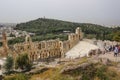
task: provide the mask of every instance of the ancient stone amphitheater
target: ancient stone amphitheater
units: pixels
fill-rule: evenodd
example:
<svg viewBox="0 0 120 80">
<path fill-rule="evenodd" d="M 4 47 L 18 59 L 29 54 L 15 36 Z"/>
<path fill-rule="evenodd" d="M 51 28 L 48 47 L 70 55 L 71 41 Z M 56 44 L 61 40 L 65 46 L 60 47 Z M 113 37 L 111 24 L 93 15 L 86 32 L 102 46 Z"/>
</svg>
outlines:
<svg viewBox="0 0 120 80">
<path fill-rule="evenodd" d="M 33 61 L 43 59 L 53 58 L 60 57 L 58 58 L 63 57 L 65 57 L 65 53 L 69 51 L 71 49 L 77 44 L 78 44 L 81 39 L 82 39 L 83 35 L 83 34 L 80 28 L 78 27 L 75 32 L 76 33 L 70 33 L 68 36 L 68 40 L 64 41 L 58 40 L 60 39 L 51 40 L 36 42 L 32 42 L 32 40 L 30 36 L 28 34 L 25 39 L 25 42 L 21 43 L 18 43 L 9 47 L 8 48 L 7 42 L 7 38 L 5 32 L 3 32 L 3 45 L 0 49 L 0 52 L 1 56 L 6 56 L 10 54 L 14 56 L 15 57 L 19 55 L 19 54 L 26 53 L 28 54 L 30 59 Z"/>
</svg>

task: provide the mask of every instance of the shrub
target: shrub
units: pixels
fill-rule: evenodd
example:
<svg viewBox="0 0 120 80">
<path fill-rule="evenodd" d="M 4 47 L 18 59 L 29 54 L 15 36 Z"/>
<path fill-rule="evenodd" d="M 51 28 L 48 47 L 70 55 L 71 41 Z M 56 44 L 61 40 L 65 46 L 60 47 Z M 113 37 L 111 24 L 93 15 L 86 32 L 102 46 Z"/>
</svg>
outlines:
<svg viewBox="0 0 120 80">
<path fill-rule="evenodd" d="M 17 74 L 13 76 L 4 77 L 6 78 L 3 80 L 28 80 L 29 78 L 27 75 L 23 74 Z"/>
<path fill-rule="evenodd" d="M 32 65 L 28 56 L 28 54 L 24 53 L 26 54 L 20 54 L 16 59 L 15 64 L 15 68 L 18 69 L 19 68 L 23 70 L 30 70 Z"/>
<path fill-rule="evenodd" d="M 9 74 L 13 68 L 13 63 L 14 65 L 13 58 L 14 57 L 8 56 L 4 65 L 4 67 L 6 71 L 7 74 Z"/>
</svg>

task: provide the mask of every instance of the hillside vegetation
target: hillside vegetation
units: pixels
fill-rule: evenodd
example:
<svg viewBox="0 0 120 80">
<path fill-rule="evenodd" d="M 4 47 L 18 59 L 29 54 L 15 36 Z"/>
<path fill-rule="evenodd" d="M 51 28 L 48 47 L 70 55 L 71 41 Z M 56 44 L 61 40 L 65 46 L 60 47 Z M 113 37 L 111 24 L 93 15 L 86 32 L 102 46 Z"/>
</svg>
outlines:
<svg viewBox="0 0 120 80">
<path fill-rule="evenodd" d="M 34 73 L 28 74 L 16 74 L 5 76 L 5 79 L 3 80 L 119 80 L 120 76 L 120 71 L 118 70 L 119 68 L 119 63 L 111 62 L 109 62 L 109 65 L 106 65 L 100 62 L 96 63 L 94 63 L 88 62 L 87 58 L 83 58 L 79 60 L 74 62 L 70 61 L 72 62 L 68 62 L 65 64 L 63 63 L 55 67 L 48 67 L 50 68 L 43 66 L 39 66 L 38 70 L 36 71 L 39 71 Z M 82 64 L 83 64 L 86 63 L 90 65 L 86 65 L 82 66 Z M 40 69 L 40 67 L 45 67 L 42 69 Z M 65 70 L 67 69 L 69 68 L 69 70 Z M 81 67 L 79 66 L 80 64 L 81 66 Z M 76 66 L 78 67 L 75 67 Z"/>
<path fill-rule="evenodd" d="M 34 33 L 37 35 L 33 37 L 32 36 L 33 41 L 38 41 L 51 39 L 60 38 L 61 40 L 65 40 L 67 39 L 67 35 L 63 33 L 65 32 L 64 31 L 74 32 L 77 27 L 80 27 L 84 33 L 84 37 L 87 38 L 94 38 L 104 40 L 114 40 L 118 41 L 120 40 L 119 37 L 120 39 L 119 33 L 120 29 L 119 27 L 115 28 L 111 28 L 95 24 L 85 23 L 78 23 L 65 21 L 52 19 L 40 18 L 35 20 L 34 20 L 24 23 L 17 24 L 15 28 L 17 30 L 21 30 Z M 9 40 L 9 44 L 14 44 L 13 40 L 14 41 L 15 40 L 17 42 L 23 42 L 23 40 L 15 39 L 10 41 Z"/>
</svg>

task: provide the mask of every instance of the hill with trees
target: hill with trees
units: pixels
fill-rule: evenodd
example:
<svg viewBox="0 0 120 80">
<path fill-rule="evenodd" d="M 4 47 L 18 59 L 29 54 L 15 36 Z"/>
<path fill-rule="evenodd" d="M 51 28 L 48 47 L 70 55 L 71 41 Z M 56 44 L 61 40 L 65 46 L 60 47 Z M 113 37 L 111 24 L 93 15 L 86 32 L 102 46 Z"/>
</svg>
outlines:
<svg viewBox="0 0 120 80">
<path fill-rule="evenodd" d="M 23 23 L 17 24 L 15 28 L 17 30 L 21 30 L 34 33 L 36 34 L 36 36 L 32 36 L 33 41 L 38 41 L 51 39 L 60 38 L 61 40 L 65 40 L 67 39 L 67 35 L 64 34 L 64 31 L 74 32 L 77 27 L 80 27 L 84 33 L 84 37 L 87 38 L 94 38 L 104 40 L 117 40 L 119 36 L 116 36 L 116 33 L 117 35 L 119 30 L 118 28 L 120 27 L 116 28 L 111 28 L 95 24 L 87 23 L 78 23 L 65 21 L 53 19 L 42 18 L 38 18 L 38 19 Z M 21 42 L 24 40 L 14 39 L 17 42 Z M 8 42 L 11 44 L 12 42 L 12 44 L 15 43 L 12 40 Z M 65 35 L 62 35 L 63 34 Z"/>
</svg>

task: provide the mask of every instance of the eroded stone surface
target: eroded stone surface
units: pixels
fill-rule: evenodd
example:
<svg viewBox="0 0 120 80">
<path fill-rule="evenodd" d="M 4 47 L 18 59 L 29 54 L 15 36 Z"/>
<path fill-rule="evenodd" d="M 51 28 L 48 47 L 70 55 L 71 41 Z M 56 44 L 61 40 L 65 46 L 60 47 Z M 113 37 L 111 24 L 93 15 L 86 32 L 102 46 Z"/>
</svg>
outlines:
<svg viewBox="0 0 120 80">
<path fill-rule="evenodd" d="M 37 60 L 50 58 L 59 57 L 64 57 L 65 53 L 68 51 L 74 46 L 82 39 L 83 33 L 82 33 L 80 28 L 78 27 L 75 32 L 76 33 L 72 33 L 68 35 L 68 40 L 64 41 L 60 41 L 59 39 L 51 40 L 36 42 L 32 42 L 32 40 L 30 36 L 28 34 L 25 39 L 25 42 L 21 43 L 18 43 L 9 48 L 7 48 L 7 39 L 4 33 L 3 37 L 3 46 L 1 50 L 7 51 L 11 52 L 14 57 L 18 55 L 19 54 L 23 53 L 27 53 L 28 54 L 30 59 L 32 60 L 30 61 L 35 61 Z M 4 54 L 3 51 L 0 51 L 1 54 Z"/>
</svg>

